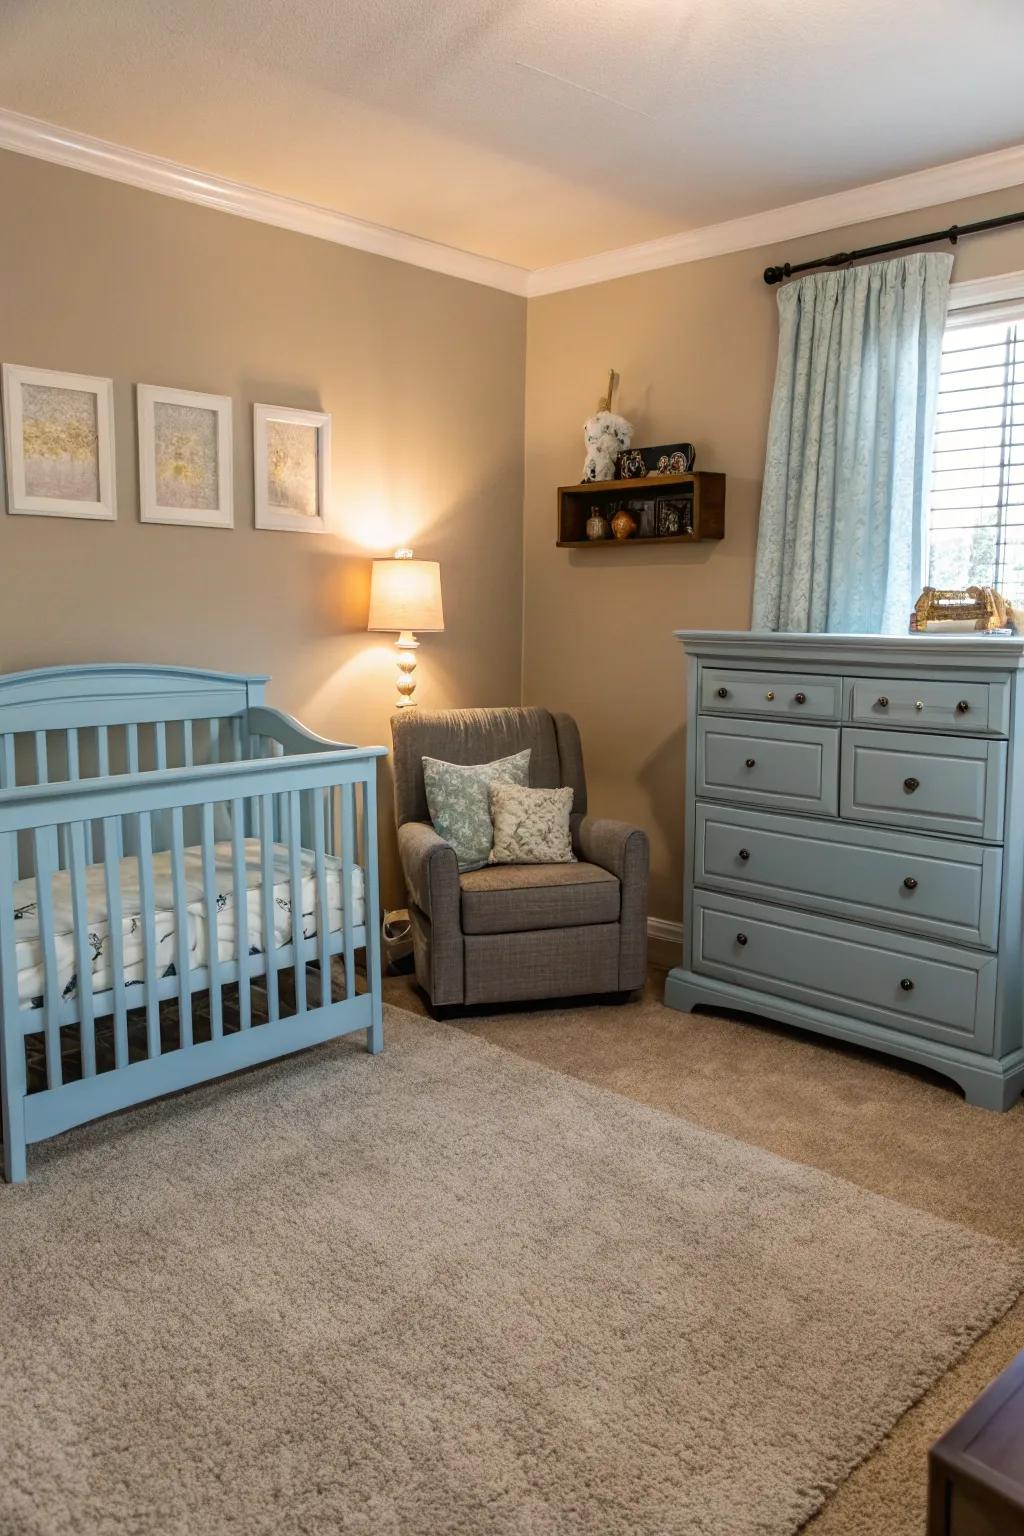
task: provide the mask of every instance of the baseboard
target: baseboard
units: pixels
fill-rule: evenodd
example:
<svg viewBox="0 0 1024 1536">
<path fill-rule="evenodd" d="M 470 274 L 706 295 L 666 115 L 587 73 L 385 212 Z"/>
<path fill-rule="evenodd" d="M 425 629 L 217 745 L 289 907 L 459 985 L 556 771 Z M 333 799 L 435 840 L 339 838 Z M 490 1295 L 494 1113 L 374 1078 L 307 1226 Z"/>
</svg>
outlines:
<svg viewBox="0 0 1024 1536">
<path fill-rule="evenodd" d="M 681 946 L 683 941 L 683 927 L 681 923 L 671 921 L 654 917 L 648 917 L 647 928 L 649 938 L 662 941 Z"/>
</svg>

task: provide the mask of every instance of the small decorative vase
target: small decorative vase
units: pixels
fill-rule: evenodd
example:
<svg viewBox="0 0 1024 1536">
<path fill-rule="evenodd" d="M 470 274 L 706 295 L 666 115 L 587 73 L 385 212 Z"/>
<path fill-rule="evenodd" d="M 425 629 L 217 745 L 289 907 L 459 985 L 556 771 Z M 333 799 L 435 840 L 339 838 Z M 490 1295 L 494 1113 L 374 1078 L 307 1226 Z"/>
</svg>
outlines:
<svg viewBox="0 0 1024 1536">
<path fill-rule="evenodd" d="M 611 535 L 608 521 L 602 512 L 599 506 L 593 505 L 586 525 L 586 536 L 588 540 L 595 541 L 606 539 Z"/>
<path fill-rule="evenodd" d="M 632 536 L 636 532 L 637 524 L 634 518 L 625 508 L 621 508 L 612 519 L 611 527 L 616 540 L 624 541 Z"/>
</svg>

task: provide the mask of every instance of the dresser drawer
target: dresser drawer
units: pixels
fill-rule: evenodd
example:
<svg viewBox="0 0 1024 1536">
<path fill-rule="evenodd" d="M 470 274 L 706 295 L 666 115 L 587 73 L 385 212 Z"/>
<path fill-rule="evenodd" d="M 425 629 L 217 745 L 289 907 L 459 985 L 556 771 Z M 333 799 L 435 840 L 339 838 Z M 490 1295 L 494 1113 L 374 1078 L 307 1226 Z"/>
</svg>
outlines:
<svg viewBox="0 0 1024 1536">
<path fill-rule="evenodd" d="M 849 818 L 996 841 L 1002 836 L 1006 756 L 1005 742 L 847 728 L 842 735 L 842 816 Z"/>
<path fill-rule="evenodd" d="M 780 723 L 701 719 L 698 723 L 696 795 L 835 816 L 838 802 L 838 727 L 803 726 Z"/>
<path fill-rule="evenodd" d="M 996 957 L 811 914 L 770 908 L 737 898 L 694 892 L 693 970 L 922 1037 L 977 1050 L 992 1050 L 995 996 Z"/>
<path fill-rule="evenodd" d="M 913 729 L 923 728 L 962 733 L 1007 735 L 1009 724 L 1009 682 L 1003 681 L 962 683 L 939 680 L 877 679 L 854 678 L 851 682 L 849 719 L 855 723 L 888 725 Z"/>
<path fill-rule="evenodd" d="M 1002 849 L 838 823 L 808 823 L 792 817 L 698 802 L 695 812 L 694 882 L 699 886 L 737 893 L 860 921 L 895 926 L 924 936 L 995 949 L 997 942 Z"/>
<path fill-rule="evenodd" d="M 700 707 L 703 713 L 839 721 L 842 716 L 842 678 L 833 676 L 703 668 L 701 672 Z"/>
</svg>

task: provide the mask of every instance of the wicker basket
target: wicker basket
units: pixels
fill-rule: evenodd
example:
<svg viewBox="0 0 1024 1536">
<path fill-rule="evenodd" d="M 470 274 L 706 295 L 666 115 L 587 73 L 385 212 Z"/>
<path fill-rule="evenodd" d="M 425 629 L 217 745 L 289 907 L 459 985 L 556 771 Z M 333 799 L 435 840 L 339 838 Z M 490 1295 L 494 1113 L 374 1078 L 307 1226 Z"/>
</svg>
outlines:
<svg viewBox="0 0 1024 1536">
<path fill-rule="evenodd" d="M 955 624 L 959 630 L 970 624 L 974 630 L 983 632 L 1004 629 L 1017 630 L 1017 621 L 1013 608 L 994 588 L 973 586 L 963 590 L 945 590 L 926 587 L 915 605 L 910 618 L 910 632 L 915 633 Z"/>
</svg>

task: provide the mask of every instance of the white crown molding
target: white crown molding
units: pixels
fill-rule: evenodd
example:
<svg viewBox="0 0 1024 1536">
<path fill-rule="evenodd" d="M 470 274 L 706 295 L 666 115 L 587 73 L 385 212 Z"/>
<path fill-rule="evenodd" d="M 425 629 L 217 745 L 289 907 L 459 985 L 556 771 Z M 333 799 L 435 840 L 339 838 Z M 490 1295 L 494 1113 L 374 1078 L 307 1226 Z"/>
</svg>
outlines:
<svg viewBox="0 0 1024 1536">
<path fill-rule="evenodd" d="M 1024 144 L 798 203 L 532 271 L 527 284 L 527 297 L 541 296 L 671 266 L 775 244 L 933 206 L 1013 186 L 1024 185 Z"/>
<path fill-rule="evenodd" d="M 525 269 L 345 215 L 336 211 L 252 187 L 24 115 L 0 107 L 0 148 L 70 167 L 151 191 L 448 275 L 525 297 L 529 273 Z"/>
<path fill-rule="evenodd" d="M 1018 185 L 1024 185 L 1024 144 L 717 224 L 531 271 L 523 268 L 237 182 L 0 107 L 0 148 L 31 156 L 236 215 L 526 297 L 537 297 L 662 268 L 775 244 Z"/>
<path fill-rule="evenodd" d="M 951 283 L 948 305 L 950 311 L 1002 303 L 1024 299 L 1024 271 L 1009 273 Z"/>
</svg>

